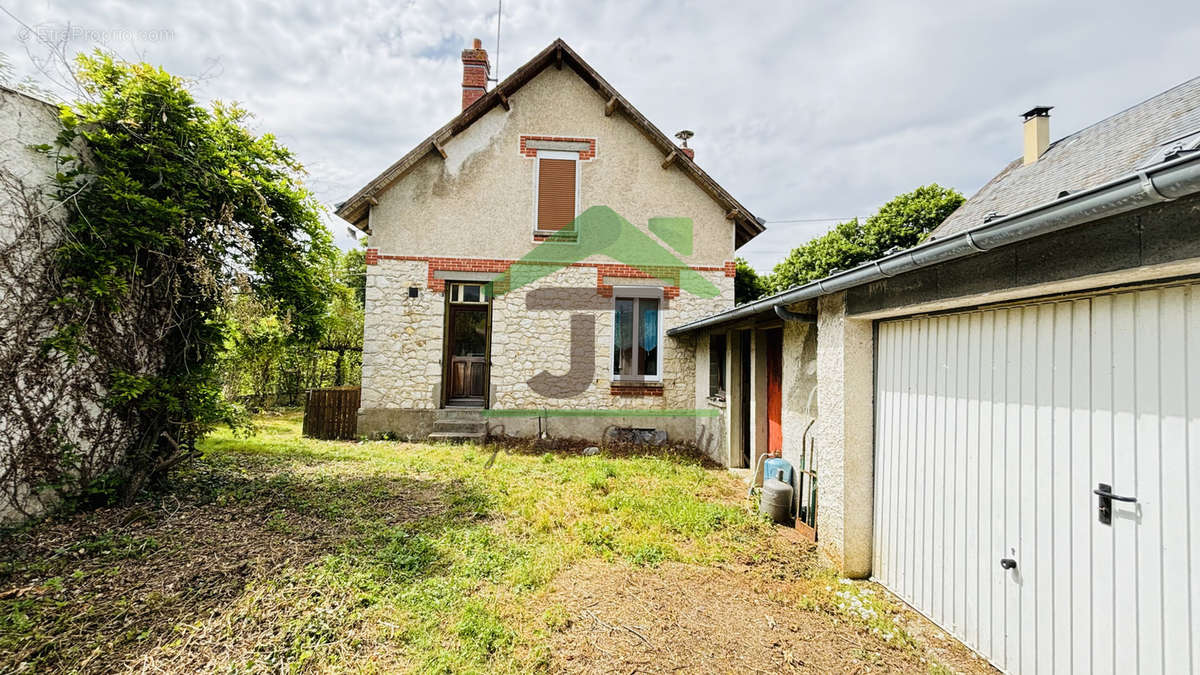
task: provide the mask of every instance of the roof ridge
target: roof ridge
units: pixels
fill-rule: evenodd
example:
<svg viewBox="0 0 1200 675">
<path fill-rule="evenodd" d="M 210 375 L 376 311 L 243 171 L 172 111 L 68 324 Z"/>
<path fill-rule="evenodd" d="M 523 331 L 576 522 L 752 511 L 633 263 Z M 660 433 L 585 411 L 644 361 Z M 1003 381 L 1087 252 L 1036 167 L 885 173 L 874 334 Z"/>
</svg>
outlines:
<svg viewBox="0 0 1200 675">
<path fill-rule="evenodd" d="M 1142 100 L 1079 129 L 1051 142 L 1050 148 L 1062 142 L 1122 116 L 1155 100 L 1163 97 L 1194 82 L 1200 82 L 1200 76 L 1195 76 L 1158 93 L 1147 97 Z"/>
</svg>

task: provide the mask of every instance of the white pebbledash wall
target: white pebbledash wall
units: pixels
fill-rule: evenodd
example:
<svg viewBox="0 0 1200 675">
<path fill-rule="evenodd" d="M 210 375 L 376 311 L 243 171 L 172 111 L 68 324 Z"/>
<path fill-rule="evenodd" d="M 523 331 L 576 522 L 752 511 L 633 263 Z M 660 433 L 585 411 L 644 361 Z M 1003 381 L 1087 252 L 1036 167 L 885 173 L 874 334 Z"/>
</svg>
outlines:
<svg viewBox="0 0 1200 675">
<path fill-rule="evenodd" d="M 734 226 L 720 207 L 677 167 L 661 168 L 663 156 L 620 112 L 606 118 L 603 99 L 570 69 L 548 69 L 511 95 L 511 111 L 496 108 L 445 144 L 446 160 L 432 152 L 395 183 L 376 195 L 379 204 L 372 208 L 369 246 L 377 251 L 378 263 L 368 265 L 360 433 L 419 437 L 429 432 L 442 399 L 445 296 L 430 284 L 429 258 L 487 263 L 518 260 L 534 248 L 533 160 L 520 153 L 521 135 L 596 139 L 596 157 L 580 163 L 578 212 L 595 205 L 608 206 L 651 237 L 647 224 L 651 217 L 689 217 L 694 225 L 693 253 L 677 256 L 720 290 L 718 297 L 701 298 L 685 292 L 662 300 L 659 322 L 663 331 L 733 306 L 733 278 L 725 265 L 733 259 Z M 578 308 L 579 289 L 597 289 L 597 265 L 621 262 L 598 256 L 561 269 L 536 282 L 501 295 L 492 303 L 490 408 L 531 410 L 529 417 L 495 418 L 496 431 L 521 435 L 538 431 L 537 409 L 606 410 L 689 410 L 706 406 L 695 381 L 697 361 L 692 338 L 663 338 L 662 395 L 615 395 L 610 391 L 613 329 L 612 299 L 594 292 L 587 308 Z M 552 435 L 598 438 L 609 425 L 665 429 L 676 440 L 706 440 L 719 419 L 687 417 L 575 417 L 541 419 Z M 579 395 L 539 395 L 527 382 L 540 371 L 563 376 L 570 368 L 571 315 L 591 315 L 594 325 L 593 372 L 586 373 L 586 389 Z M 542 294 L 535 305 L 548 304 L 552 309 L 529 309 L 526 298 L 531 291 Z M 622 284 L 660 286 L 656 279 L 627 279 Z"/>
<path fill-rule="evenodd" d="M 850 319 L 846 314 L 844 292 L 818 298 L 817 378 L 818 382 L 817 463 L 819 478 L 818 530 L 821 550 L 836 563 L 843 574 L 852 578 L 867 577 L 871 571 L 873 500 L 873 327 L 871 321 Z"/>
</svg>

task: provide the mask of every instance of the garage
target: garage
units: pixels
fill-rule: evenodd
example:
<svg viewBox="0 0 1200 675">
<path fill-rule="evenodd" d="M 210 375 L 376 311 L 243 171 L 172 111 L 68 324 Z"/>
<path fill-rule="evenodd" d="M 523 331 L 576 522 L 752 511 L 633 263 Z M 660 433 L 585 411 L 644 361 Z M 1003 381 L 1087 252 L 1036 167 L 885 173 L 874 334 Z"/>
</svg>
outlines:
<svg viewBox="0 0 1200 675">
<path fill-rule="evenodd" d="M 999 667 L 1010 672 L 1199 672 L 1200 660 L 1200 496 L 1189 489 L 1200 482 L 1200 286 L 1193 281 L 877 322 L 875 385 L 875 505 L 872 556 L 874 578 Z"/>
</svg>

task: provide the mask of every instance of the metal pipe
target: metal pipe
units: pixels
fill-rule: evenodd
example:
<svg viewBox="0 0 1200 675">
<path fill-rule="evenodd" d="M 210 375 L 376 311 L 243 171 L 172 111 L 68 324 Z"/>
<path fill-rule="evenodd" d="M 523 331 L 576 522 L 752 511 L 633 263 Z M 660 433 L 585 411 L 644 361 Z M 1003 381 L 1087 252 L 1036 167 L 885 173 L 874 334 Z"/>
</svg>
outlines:
<svg viewBox="0 0 1200 675">
<path fill-rule="evenodd" d="M 774 306 L 775 314 L 781 319 L 785 321 L 816 323 L 817 318 L 816 314 L 792 312 L 781 304 Z"/>
<path fill-rule="evenodd" d="M 859 266 L 693 322 L 669 329 L 666 335 L 673 336 L 710 326 L 749 317 L 781 305 L 791 304 L 961 258 L 1160 202 L 1173 200 L 1200 192 L 1200 155 L 1186 155 L 1060 199 L 991 221 L 941 239 L 930 240 L 911 248 Z"/>
</svg>

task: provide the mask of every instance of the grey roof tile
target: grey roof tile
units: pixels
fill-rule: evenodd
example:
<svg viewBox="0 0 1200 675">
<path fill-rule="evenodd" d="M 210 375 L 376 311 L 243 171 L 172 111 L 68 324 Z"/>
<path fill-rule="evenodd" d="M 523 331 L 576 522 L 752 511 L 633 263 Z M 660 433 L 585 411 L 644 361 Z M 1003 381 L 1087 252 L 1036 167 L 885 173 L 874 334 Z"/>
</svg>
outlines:
<svg viewBox="0 0 1200 675">
<path fill-rule="evenodd" d="M 1163 160 L 1169 150 L 1180 143 L 1186 148 L 1195 147 L 1200 138 L 1200 78 L 1199 76 L 1093 125 L 1052 143 L 1046 152 L 1033 164 L 1024 167 L 1020 158 L 1013 161 L 943 222 L 932 234 L 938 238 L 981 225 L 989 213 L 1007 215 L 1055 200 L 1062 191 L 1075 192 L 1102 184 Z"/>
</svg>

